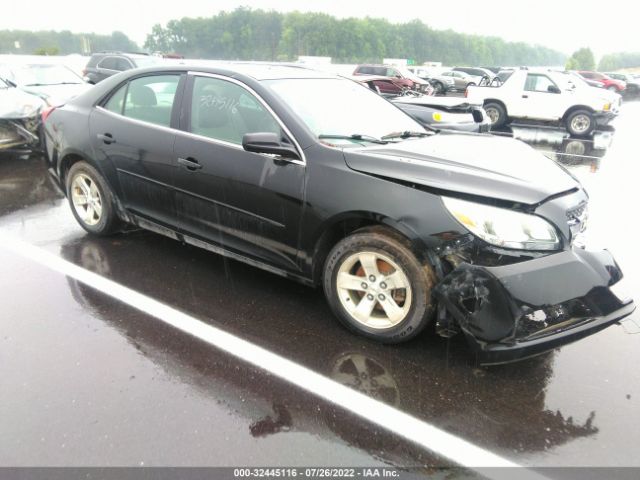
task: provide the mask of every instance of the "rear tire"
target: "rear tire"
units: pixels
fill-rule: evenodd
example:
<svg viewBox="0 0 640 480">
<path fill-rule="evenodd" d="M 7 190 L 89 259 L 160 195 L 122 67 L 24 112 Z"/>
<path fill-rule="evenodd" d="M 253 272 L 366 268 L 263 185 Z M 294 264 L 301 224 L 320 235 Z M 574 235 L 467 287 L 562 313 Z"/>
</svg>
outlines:
<svg viewBox="0 0 640 480">
<path fill-rule="evenodd" d="M 105 179 L 95 168 L 85 161 L 80 161 L 72 165 L 66 177 L 66 193 L 73 215 L 83 229 L 94 235 L 105 236 L 115 233 L 121 226 L 115 208 L 114 196 Z"/>
<path fill-rule="evenodd" d="M 485 112 L 490 120 L 492 129 L 500 128 L 506 124 L 508 120 L 507 113 L 504 107 L 500 103 L 494 102 L 489 102 L 484 105 Z"/>
<path fill-rule="evenodd" d="M 403 238 L 380 229 L 368 229 L 356 233 L 340 241 L 330 252 L 324 266 L 323 286 L 327 300 L 333 312 L 348 329 L 366 337 L 384 343 L 400 343 L 414 338 L 430 323 L 433 304 L 431 292 L 436 279 L 431 267 L 420 263 Z"/>
<path fill-rule="evenodd" d="M 444 94 L 446 90 L 444 86 L 441 82 L 438 81 L 433 83 L 434 93 L 434 95 L 442 95 Z"/>
</svg>

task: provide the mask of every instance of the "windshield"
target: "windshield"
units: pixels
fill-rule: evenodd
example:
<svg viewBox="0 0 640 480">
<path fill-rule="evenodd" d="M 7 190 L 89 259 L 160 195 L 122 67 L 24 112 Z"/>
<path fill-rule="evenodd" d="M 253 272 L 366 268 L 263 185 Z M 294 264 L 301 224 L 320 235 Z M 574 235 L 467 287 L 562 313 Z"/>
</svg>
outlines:
<svg viewBox="0 0 640 480">
<path fill-rule="evenodd" d="M 20 86 L 53 85 L 70 83 L 75 84 L 79 84 L 84 83 L 81 77 L 77 75 L 67 67 L 59 65 L 22 65 L 11 68 L 13 77 L 11 80 L 15 83 Z"/>
<path fill-rule="evenodd" d="M 350 80 L 329 78 L 327 79 L 281 79 L 264 81 L 304 122 L 315 135 L 340 135 L 345 136 L 358 135 L 363 137 L 380 138 L 391 133 L 408 131 L 427 132 L 423 127 L 392 104 L 368 88 Z"/>
</svg>

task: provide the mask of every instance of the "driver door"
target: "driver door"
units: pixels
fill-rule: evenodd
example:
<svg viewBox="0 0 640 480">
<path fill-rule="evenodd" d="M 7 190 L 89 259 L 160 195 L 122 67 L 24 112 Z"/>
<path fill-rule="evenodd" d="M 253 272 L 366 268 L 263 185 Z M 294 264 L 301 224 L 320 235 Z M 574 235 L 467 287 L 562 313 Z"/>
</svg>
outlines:
<svg viewBox="0 0 640 480">
<path fill-rule="evenodd" d="M 521 98 L 519 100 L 520 106 L 519 110 L 529 118 L 543 120 L 555 120 L 559 119 L 561 115 L 562 94 L 556 83 L 548 76 L 544 74 L 534 73 L 529 73 L 527 76 Z"/>
<path fill-rule="evenodd" d="M 230 251 L 292 271 L 298 271 L 297 251 L 304 192 L 305 163 L 298 160 L 293 161 L 270 155 L 247 152 L 242 148 L 242 138 L 247 133 L 270 132 L 279 134 L 284 142 L 287 136 L 278 120 L 272 115 L 263 102 L 241 83 L 223 76 L 194 75 L 189 78 L 184 102 L 182 134 L 178 134 L 175 144 L 175 179 L 177 214 L 181 229 L 187 234 Z"/>
</svg>

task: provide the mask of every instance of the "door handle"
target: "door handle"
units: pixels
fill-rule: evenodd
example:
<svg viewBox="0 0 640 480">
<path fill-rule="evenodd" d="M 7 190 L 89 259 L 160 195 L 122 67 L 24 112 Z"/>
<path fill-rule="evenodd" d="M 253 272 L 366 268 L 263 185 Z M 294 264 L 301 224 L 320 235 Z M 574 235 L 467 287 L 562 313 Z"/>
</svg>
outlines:
<svg viewBox="0 0 640 480">
<path fill-rule="evenodd" d="M 113 138 L 112 134 L 108 133 L 104 133 L 106 134 L 98 134 L 97 137 L 98 139 L 104 141 L 102 142 L 108 145 L 109 144 L 116 143 L 115 139 Z"/>
<path fill-rule="evenodd" d="M 187 169 L 191 171 L 195 171 L 201 169 L 202 165 L 197 162 L 198 161 L 190 157 L 188 158 L 178 158 L 178 163 L 183 166 Z"/>
<path fill-rule="evenodd" d="M 522 98 L 529 98 L 528 95 L 522 95 Z"/>
</svg>

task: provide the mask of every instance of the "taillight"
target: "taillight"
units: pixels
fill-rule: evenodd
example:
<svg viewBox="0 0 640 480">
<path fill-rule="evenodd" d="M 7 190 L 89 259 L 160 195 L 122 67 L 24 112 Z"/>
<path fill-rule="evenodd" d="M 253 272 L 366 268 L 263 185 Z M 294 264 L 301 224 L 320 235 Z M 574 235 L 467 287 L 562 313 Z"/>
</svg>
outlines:
<svg viewBox="0 0 640 480">
<path fill-rule="evenodd" d="M 48 107 L 44 109 L 41 113 L 41 117 L 43 124 L 49 116 L 55 109 L 56 107 L 51 106 L 53 107 Z"/>
<path fill-rule="evenodd" d="M 467 98 L 468 96 L 468 88 L 465 89 L 464 97 Z"/>
<path fill-rule="evenodd" d="M 87 75 L 88 71 L 87 69 L 83 69 L 82 71 L 82 75 L 85 76 Z"/>
</svg>

